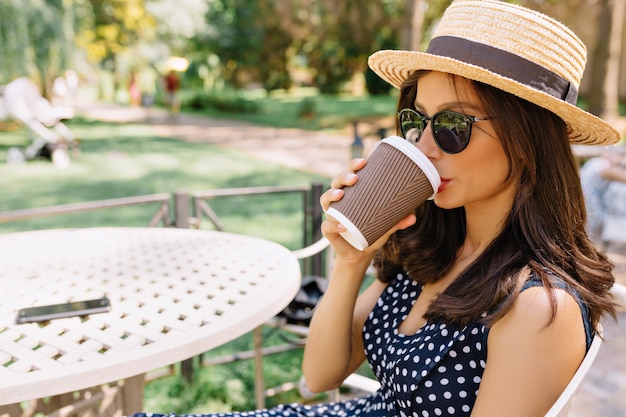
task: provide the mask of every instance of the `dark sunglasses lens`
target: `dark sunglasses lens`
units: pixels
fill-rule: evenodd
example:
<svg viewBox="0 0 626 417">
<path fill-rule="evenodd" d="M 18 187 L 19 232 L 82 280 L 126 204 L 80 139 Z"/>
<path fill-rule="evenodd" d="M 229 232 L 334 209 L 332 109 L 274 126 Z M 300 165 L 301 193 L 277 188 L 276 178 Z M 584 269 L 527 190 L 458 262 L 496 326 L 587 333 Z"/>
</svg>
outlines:
<svg viewBox="0 0 626 417">
<path fill-rule="evenodd" d="M 424 129 L 424 121 L 419 114 L 409 110 L 405 110 L 400 113 L 399 120 L 400 118 L 400 123 L 401 133 L 406 140 L 412 143 L 416 144 L 420 139 Z"/>
<path fill-rule="evenodd" d="M 436 115 L 433 121 L 433 125 L 434 135 L 439 147 L 445 152 L 453 154 L 461 152 L 468 145 L 470 133 L 470 124 L 466 117 L 460 114 L 449 112 L 443 112 Z"/>
</svg>

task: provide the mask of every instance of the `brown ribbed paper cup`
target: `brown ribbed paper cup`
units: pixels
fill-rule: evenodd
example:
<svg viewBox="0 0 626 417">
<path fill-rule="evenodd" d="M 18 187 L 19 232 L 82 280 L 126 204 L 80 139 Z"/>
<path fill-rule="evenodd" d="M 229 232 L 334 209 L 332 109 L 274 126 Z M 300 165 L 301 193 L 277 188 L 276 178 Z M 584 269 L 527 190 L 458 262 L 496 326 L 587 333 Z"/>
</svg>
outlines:
<svg viewBox="0 0 626 417">
<path fill-rule="evenodd" d="M 330 206 L 326 213 L 345 226 L 347 230 L 340 235 L 359 250 L 363 250 L 376 241 L 406 216 L 412 212 L 436 192 L 440 184 L 440 178 L 435 168 L 425 155 L 416 147 L 400 137 L 392 136 L 382 140 L 369 157 L 366 166 L 358 172 L 358 182 L 353 186 L 344 188 L 344 197 Z"/>
</svg>

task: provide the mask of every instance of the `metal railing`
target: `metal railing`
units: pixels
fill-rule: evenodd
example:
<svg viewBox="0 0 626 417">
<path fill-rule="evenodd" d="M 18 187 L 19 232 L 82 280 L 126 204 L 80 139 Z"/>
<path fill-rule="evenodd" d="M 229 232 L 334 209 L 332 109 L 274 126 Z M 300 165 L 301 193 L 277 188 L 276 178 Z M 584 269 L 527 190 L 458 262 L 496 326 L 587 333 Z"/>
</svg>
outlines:
<svg viewBox="0 0 626 417">
<path fill-rule="evenodd" d="M 189 204 L 192 204 L 194 217 L 181 216 L 180 220 L 177 214 L 175 223 L 177 227 L 186 227 L 202 228 L 202 221 L 206 218 L 216 230 L 225 231 L 225 228 L 217 215 L 208 202 L 220 198 L 239 196 L 247 196 L 281 194 L 293 194 L 298 195 L 302 202 L 303 220 L 303 238 L 302 247 L 308 246 L 321 239 L 322 235 L 320 227 L 323 217 L 323 211 L 319 202 L 324 187 L 322 183 L 314 183 L 309 186 L 281 186 L 249 187 L 209 190 L 193 192 L 189 195 L 182 191 L 175 194 L 175 213 L 186 213 L 190 211 Z M 325 275 L 326 269 L 322 252 L 302 260 L 303 273 L 310 275 Z"/>
<path fill-rule="evenodd" d="M 170 211 L 169 207 L 170 203 L 171 195 L 166 193 L 156 194 L 103 200 L 60 205 L 0 212 L 0 223 L 32 219 L 35 218 L 53 216 L 73 214 L 81 212 L 111 208 L 157 203 L 161 204 L 148 224 L 151 228 L 161 223 L 165 226 L 170 226 Z"/>
</svg>

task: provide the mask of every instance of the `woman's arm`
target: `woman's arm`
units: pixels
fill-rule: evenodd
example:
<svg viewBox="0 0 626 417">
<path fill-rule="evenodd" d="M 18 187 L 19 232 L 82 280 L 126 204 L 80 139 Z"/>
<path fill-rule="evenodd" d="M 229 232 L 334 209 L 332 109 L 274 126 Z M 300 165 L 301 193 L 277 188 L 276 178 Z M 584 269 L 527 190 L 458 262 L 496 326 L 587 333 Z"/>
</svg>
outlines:
<svg viewBox="0 0 626 417">
<path fill-rule="evenodd" d="M 488 356 L 476 403 L 472 413 L 473 417 L 528 417 L 544 415 L 556 400 L 568 383 L 582 361 L 586 352 L 586 340 L 580 307 L 574 298 L 564 290 L 554 289 L 557 302 L 557 309 L 554 321 L 550 322 L 552 312 L 548 290 L 543 287 L 533 287 L 522 292 L 509 313 L 493 325 L 488 337 Z"/>
<path fill-rule="evenodd" d="M 308 389 L 314 392 L 320 392 L 338 387 L 365 359 L 362 338 L 362 329 L 365 321 L 386 285 L 376 279 L 363 293 L 359 294 L 364 277 L 377 249 L 381 247 L 391 234 L 399 229 L 408 227 L 416 222 L 415 215 L 411 214 L 401 221 L 390 231 L 364 251 L 357 250 L 339 235 L 346 229 L 330 216 L 322 223 L 322 231 L 332 246 L 336 255 L 333 270 L 329 279 L 329 285 L 318 305 L 311 321 L 303 358 L 303 371 Z M 331 189 L 323 194 L 320 201 L 325 212 L 332 202 L 340 200 L 343 196 L 342 188 L 355 184 L 358 179 L 356 174 L 367 162 L 362 159 L 354 159 L 349 170 L 332 179 Z"/>
<path fill-rule="evenodd" d="M 381 281 L 375 280 L 362 294 L 358 295 L 361 280 L 366 270 L 359 270 L 336 262 L 328 287 L 317 308 L 311 323 L 304 354 L 303 367 L 307 388 L 313 392 L 320 392 L 336 388 L 341 385 L 344 379 L 358 368 L 363 362 L 365 358 L 362 340 L 362 328 L 367 317 L 385 287 Z"/>
</svg>

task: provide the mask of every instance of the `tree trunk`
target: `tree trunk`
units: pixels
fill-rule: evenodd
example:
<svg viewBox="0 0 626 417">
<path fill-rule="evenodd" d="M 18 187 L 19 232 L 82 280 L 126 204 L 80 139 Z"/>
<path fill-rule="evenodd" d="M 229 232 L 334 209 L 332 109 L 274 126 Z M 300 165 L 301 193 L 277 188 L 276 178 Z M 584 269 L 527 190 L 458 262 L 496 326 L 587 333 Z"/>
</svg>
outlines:
<svg viewBox="0 0 626 417">
<path fill-rule="evenodd" d="M 427 2 L 424 0 L 406 0 L 403 27 L 401 37 L 401 48 L 407 50 L 421 51 L 421 46 L 423 29 L 425 16 L 425 12 L 428 6 Z"/>
<path fill-rule="evenodd" d="M 606 76 L 604 81 L 605 101 L 603 112 L 599 114 L 605 119 L 609 121 L 613 121 L 619 118 L 619 88 L 620 74 L 619 70 L 622 47 L 624 28 L 624 16 L 626 12 L 626 0 L 612 0 L 612 17 L 609 44 L 608 47 L 608 58 L 606 68 Z"/>
<path fill-rule="evenodd" d="M 609 55 L 609 49 L 611 30 L 611 7 L 610 0 L 599 0 L 600 11 L 599 18 L 597 27 L 598 35 L 595 51 L 593 55 L 593 63 L 591 77 L 591 84 L 589 94 L 589 110 L 591 113 L 599 116 L 605 114 L 605 109 L 607 93 L 605 89 L 607 84 L 605 81 L 607 78 Z"/>
</svg>

